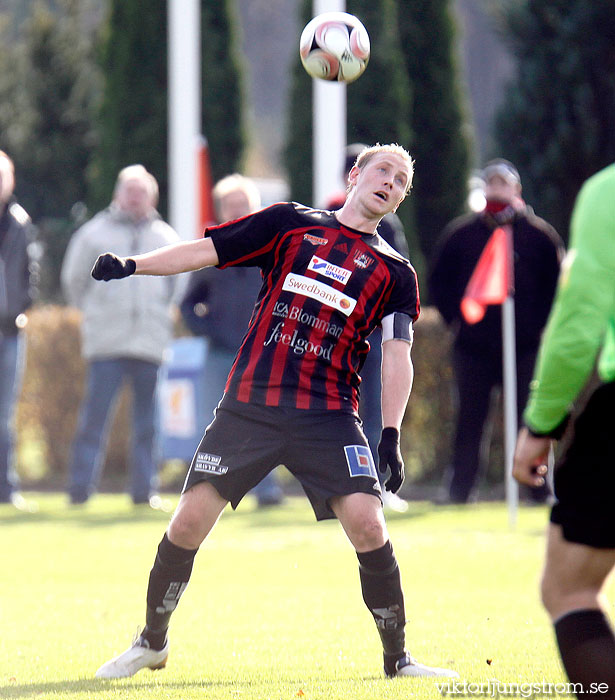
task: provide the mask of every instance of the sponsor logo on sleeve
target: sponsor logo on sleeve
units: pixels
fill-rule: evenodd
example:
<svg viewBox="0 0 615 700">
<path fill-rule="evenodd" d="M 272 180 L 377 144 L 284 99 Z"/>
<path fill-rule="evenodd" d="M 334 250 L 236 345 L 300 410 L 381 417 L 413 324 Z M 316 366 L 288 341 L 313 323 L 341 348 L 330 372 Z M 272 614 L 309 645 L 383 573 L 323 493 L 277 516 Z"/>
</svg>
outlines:
<svg viewBox="0 0 615 700">
<path fill-rule="evenodd" d="M 215 474 L 224 474 L 228 472 L 228 467 L 220 464 L 221 460 L 221 456 L 208 453 L 197 452 L 194 462 L 193 470 L 199 472 L 203 472 Z"/>
<path fill-rule="evenodd" d="M 371 477 L 377 480 L 377 475 L 372 455 L 369 447 L 362 445 L 346 445 L 344 449 L 349 471 L 351 477 Z"/>
<path fill-rule="evenodd" d="M 345 285 L 346 285 L 353 271 L 335 265 L 314 255 L 310 261 L 307 269 L 313 271 L 323 276 Z"/>
<path fill-rule="evenodd" d="M 283 290 L 309 297 L 339 311 L 349 317 L 356 305 L 357 300 L 338 291 L 326 284 L 317 280 L 293 273 L 289 273 L 285 279 L 282 288 Z"/>
</svg>

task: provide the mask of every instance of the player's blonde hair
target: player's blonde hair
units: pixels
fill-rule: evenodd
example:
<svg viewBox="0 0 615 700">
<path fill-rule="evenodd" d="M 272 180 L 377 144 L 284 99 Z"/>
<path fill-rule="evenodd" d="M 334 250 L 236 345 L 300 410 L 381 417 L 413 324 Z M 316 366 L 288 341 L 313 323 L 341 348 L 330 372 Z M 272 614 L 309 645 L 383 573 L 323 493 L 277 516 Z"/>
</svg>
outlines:
<svg viewBox="0 0 615 700">
<path fill-rule="evenodd" d="M 377 142 L 375 145 L 366 147 L 360 152 L 355 161 L 354 165 L 360 169 L 364 168 L 373 157 L 382 153 L 391 153 L 402 157 L 408 165 L 409 169 L 409 177 L 406 189 L 406 195 L 412 187 L 412 183 L 414 171 L 414 161 L 409 152 L 403 147 L 396 143 L 386 144 L 382 145 Z M 352 187 L 349 185 L 348 192 Z"/>
<path fill-rule="evenodd" d="M 212 191 L 213 198 L 217 216 L 220 217 L 220 204 L 222 199 L 229 194 L 233 192 L 240 191 L 244 193 L 249 203 L 250 211 L 257 211 L 261 206 L 261 195 L 255 183 L 249 178 L 237 173 L 234 173 L 223 178 L 217 182 Z"/>
</svg>

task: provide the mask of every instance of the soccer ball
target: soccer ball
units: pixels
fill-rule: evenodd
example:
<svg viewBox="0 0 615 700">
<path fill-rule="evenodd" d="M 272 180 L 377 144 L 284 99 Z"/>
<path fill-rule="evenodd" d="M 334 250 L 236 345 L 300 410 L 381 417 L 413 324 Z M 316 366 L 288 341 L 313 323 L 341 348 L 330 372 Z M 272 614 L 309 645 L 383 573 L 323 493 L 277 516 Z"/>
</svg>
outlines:
<svg viewBox="0 0 615 700">
<path fill-rule="evenodd" d="M 353 15 L 343 12 L 327 12 L 314 17 L 305 27 L 300 37 L 300 54 L 303 65 L 308 74 L 312 77 L 331 81 L 352 82 L 362 74 L 368 63 L 370 52 L 370 43 L 369 36 L 363 24 Z"/>
</svg>

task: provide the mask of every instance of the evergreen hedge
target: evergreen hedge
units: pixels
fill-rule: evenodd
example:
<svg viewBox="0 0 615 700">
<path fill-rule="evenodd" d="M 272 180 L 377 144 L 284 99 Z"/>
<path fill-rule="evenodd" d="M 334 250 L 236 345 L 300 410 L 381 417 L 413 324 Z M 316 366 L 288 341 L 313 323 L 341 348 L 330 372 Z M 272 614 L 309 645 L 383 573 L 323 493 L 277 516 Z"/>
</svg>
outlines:
<svg viewBox="0 0 615 700">
<path fill-rule="evenodd" d="M 509 85 L 496 120 L 495 131 L 499 154 L 514 162 L 520 171 L 526 200 L 566 238 L 574 201 L 582 184 L 588 177 L 615 160 L 615 7 L 612 1 L 603 2 L 536 0 L 508 2 L 504 16 L 504 31 L 517 58 L 517 73 Z"/>
</svg>

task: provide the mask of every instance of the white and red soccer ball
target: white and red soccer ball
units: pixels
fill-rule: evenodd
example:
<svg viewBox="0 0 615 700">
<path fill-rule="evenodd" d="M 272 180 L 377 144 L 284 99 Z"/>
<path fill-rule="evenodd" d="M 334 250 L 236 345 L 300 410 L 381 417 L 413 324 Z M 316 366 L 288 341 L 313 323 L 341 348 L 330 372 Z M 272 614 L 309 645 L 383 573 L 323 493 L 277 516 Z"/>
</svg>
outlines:
<svg viewBox="0 0 615 700">
<path fill-rule="evenodd" d="M 300 54 L 303 65 L 308 74 L 313 77 L 331 81 L 352 82 L 362 74 L 368 62 L 370 53 L 370 43 L 369 36 L 363 24 L 353 15 L 343 12 L 326 12 L 315 17 L 305 26 L 300 39 Z"/>
</svg>

